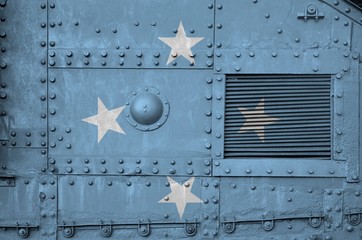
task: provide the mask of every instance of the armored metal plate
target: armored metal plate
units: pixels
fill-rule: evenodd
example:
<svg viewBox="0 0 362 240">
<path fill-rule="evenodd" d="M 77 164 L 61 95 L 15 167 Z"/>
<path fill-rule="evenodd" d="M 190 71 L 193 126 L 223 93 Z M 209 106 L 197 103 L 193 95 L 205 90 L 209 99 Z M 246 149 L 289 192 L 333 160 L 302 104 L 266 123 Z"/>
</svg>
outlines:
<svg viewBox="0 0 362 240">
<path fill-rule="evenodd" d="M 121 72 L 117 70 L 53 70 L 50 74 L 55 81 L 50 83 L 49 94 L 55 97 L 49 101 L 50 118 L 49 122 L 50 156 L 56 160 L 60 157 L 80 157 L 92 159 L 92 156 L 121 156 L 117 161 L 124 157 L 144 159 L 151 158 L 158 160 L 162 158 L 179 158 L 178 164 L 182 161 L 186 162 L 190 160 L 198 164 L 202 158 L 207 159 L 210 153 L 210 135 L 203 130 L 211 127 L 211 118 L 208 114 L 211 110 L 211 101 L 207 98 L 211 93 L 211 86 L 206 82 L 211 73 L 203 72 L 193 73 L 186 71 L 161 72 L 128 70 Z M 127 104 L 127 97 L 139 89 L 144 89 L 151 86 L 156 88 L 168 99 L 169 111 L 167 121 L 157 129 L 141 131 L 128 123 L 126 119 L 129 115 L 122 113 L 123 109 Z M 118 109 L 110 125 L 105 118 L 96 123 L 94 121 L 101 111 L 100 107 L 105 107 L 109 112 Z M 171 80 L 175 87 L 169 85 Z M 204 173 L 204 167 L 200 170 Z M 74 162 L 75 166 L 80 163 Z M 200 162 L 204 165 L 204 161 Z"/>
<path fill-rule="evenodd" d="M 148 235 L 151 239 L 164 238 L 183 238 L 189 236 L 201 237 L 205 239 L 213 239 L 218 227 L 218 218 L 219 198 L 218 193 L 219 181 L 211 178 L 191 177 L 123 177 L 71 176 L 60 176 L 58 190 L 59 199 L 58 206 L 58 228 L 60 239 L 64 238 L 64 229 L 74 227 L 74 237 L 82 236 L 91 239 L 100 239 L 101 226 L 110 227 L 113 231 L 111 239 L 125 238 L 130 239 L 141 239 Z M 191 228 L 188 233 L 184 232 L 186 225 Z"/>
<path fill-rule="evenodd" d="M 362 27 L 361 8 L 349 0 L 197 0 L 168 1 L 158 0 L 76 0 L 0 0 L 0 239 L 32 239 L 43 240 L 66 239 L 166 239 L 324 240 L 357 239 L 361 237 L 362 216 L 361 161 L 361 75 Z"/>
<path fill-rule="evenodd" d="M 146 2 L 141 0 L 133 1 L 110 1 L 106 4 L 96 1 L 76 1 L 78 2 L 57 0 L 49 10 L 49 40 L 51 44 L 49 65 L 53 67 L 68 67 L 139 68 L 212 68 L 212 52 L 214 25 L 213 27 L 214 15 L 213 3 L 208 0 L 203 0 L 196 3 L 189 1 L 182 1 L 171 4 L 160 0 Z M 161 38 L 174 38 L 177 32 L 187 37 L 200 40 L 196 45 L 196 41 L 188 47 L 192 47 L 194 61 L 185 57 L 177 56 L 172 59 L 170 48 L 166 43 L 168 41 Z M 84 56 L 84 47 L 89 54 Z M 197 24 L 193 19 L 197 16 Z M 168 62 L 170 56 L 173 63 Z M 88 62 L 84 65 L 84 59 Z M 182 26 L 183 32 L 179 27 Z M 73 53 L 69 56 L 69 52 Z"/>
<path fill-rule="evenodd" d="M 10 180 L 14 182 L 15 186 L 11 187 L 0 187 L 0 206 L 1 210 L 0 225 L 0 239 L 16 239 L 20 237 L 19 233 L 21 229 L 28 228 L 30 239 L 38 239 L 39 215 L 40 208 L 35 208 L 34 204 L 45 200 L 46 196 L 44 193 L 39 191 L 39 182 L 37 178 L 31 177 L 14 177 Z"/>
<path fill-rule="evenodd" d="M 264 239 L 277 238 L 286 239 L 299 235 L 307 237 L 315 236 L 324 237 L 328 236 L 325 232 L 326 228 L 324 224 L 331 212 L 324 210 L 324 196 L 325 192 L 336 197 L 343 199 L 343 193 L 341 190 L 329 193 L 328 187 L 332 185 L 339 185 L 325 180 L 317 183 L 311 179 L 305 179 L 302 184 L 299 178 L 280 184 L 280 179 L 268 180 L 255 178 L 241 179 L 225 177 L 221 179 L 221 185 L 220 200 L 224 203 L 220 206 L 221 238 L 226 239 L 254 239 L 256 231 L 259 239 Z M 336 212 L 341 214 L 341 208 Z"/>
</svg>

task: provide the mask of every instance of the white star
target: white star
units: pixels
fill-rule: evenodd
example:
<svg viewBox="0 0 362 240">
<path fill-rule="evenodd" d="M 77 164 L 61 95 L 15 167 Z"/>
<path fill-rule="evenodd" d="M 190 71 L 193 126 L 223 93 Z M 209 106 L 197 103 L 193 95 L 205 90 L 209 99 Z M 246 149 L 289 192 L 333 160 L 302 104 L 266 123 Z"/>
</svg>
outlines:
<svg viewBox="0 0 362 240">
<path fill-rule="evenodd" d="M 167 177 L 172 192 L 159 201 L 159 203 L 175 203 L 180 217 L 181 219 L 182 217 L 187 203 L 202 203 L 203 201 L 191 192 L 192 186 L 194 182 L 195 178 L 196 177 L 191 178 L 182 185 L 178 183 L 170 177 Z"/>
<path fill-rule="evenodd" d="M 254 110 L 249 110 L 245 108 L 240 107 L 238 108 L 243 115 L 245 119 L 245 121 L 243 125 L 238 132 L 243 133 L 249 131 L 255 131 L 261 141 L 264 142 L 265 136 L 264 132 L 265 126 L 274 123 L 274 122 L 279 120 L 278 118 L 274 118 L 269 116 L 265 114 L 264 107 L 264 99 L 261 99 L 261 100 L 258 104 Z"/>
<path fill-rule="evenodd" d="M 190 56 L 194 56 L 191 50 L 191 48 L 199 42 L 205 38 L 201 37 L 195 37 L 193 38 L 187 37 L 183 26 L 182 22 L 180 22 L 176 36 L 172 38 L 168 37 L 159 37 L 159 40 L 163 41 L 166 44 L 170 47 L 171 47 L 171 51 L 167 62 L 167 65 L 176 59 L 177 57 L 182 56 L 186 58 L 189 62 L 194 63 L 195 63 L 195 60 Z"/>
<path fill-rule="evenodd" d="M 107 132 L 109 130 L 110 130 L 123 134 L 125 134 L 123 130 L 117 122 L 116 120 L 123 110 L 124 106 L 110 110 L 107 109 L 99 97 L 98 99 L 98 114 L 81 120 L 83 121 L 92 124 L 96 125 L 98 128 L 98 143 L 99 143 Z"/>
</svg>

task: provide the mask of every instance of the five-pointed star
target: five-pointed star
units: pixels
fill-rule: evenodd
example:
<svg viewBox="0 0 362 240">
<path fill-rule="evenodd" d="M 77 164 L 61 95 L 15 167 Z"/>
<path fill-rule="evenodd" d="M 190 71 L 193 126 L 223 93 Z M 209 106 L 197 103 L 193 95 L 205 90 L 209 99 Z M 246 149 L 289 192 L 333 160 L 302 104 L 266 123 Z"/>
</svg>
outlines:
<svg viewBox="0 0 362 240">
<path fill-rule="evenodd" d="M 98 98 L 98 114 L 81 120 L 95 125 L 98 127 L 98 143 L 99 143 L 107 132 L 108 130 L 112 130 L 119 133 L 124 134 L 125 134 L 123 130 L 117 122 L 116 120 L 123 110 L 124 106 L 110 110 L 107 109 L 100 98 Z"/>
<path fill-rule="evenodd" d="M 182 217 L 187 203 L 200 203 L 203 201 L 191 192 L 192 187 L 195 179 L 195 177 L 191 178 L 182 185 L 176 182 L 176 181 L 169 177 L 167 177 L 172 192 L 159 201 L 159 203 L 175 203 L 180 217 L 181 219 Z"/>
<path fill-rule="evenodd" d="M 254 110 L 249 110 L 245 108 L 241 107 L 239 107 L 240 112 L 242 113 L 245 119 L 245 121 L 243 125 L 238 132 L 243 133 L 249 131 L 255 131 L 261 141 L 264 142 L 265 134 L 264 136 L 264 131 L 265 125 L 269 125 L 280 119 L 271 117 L 270 116 L 265 114 L 264 107 L 264 99 L 261 99 L 261 100 L 258 104 Z"/>
<path fill-rule="evenodd" d="M 171 47 L 171 51 L 167 62 L 167 65 L 176 59 L 177 57 L 182 56 L 186 58 L 190 63 L 195 63 L 195 61 L 192 56 L 193 56 L 193 54 L 191 50 L 191 48 L 199 42 L 205 38 L 201 37 L 195 37 L 193 38 L 187 37 L 183 26 L 182 22 L 180 22 L 177 32 L 176 36 L 172 38 L 168 37 L 159 37 L 159 40 L 163 41 L 166 44 L 170 47 Z"/>
</svg>

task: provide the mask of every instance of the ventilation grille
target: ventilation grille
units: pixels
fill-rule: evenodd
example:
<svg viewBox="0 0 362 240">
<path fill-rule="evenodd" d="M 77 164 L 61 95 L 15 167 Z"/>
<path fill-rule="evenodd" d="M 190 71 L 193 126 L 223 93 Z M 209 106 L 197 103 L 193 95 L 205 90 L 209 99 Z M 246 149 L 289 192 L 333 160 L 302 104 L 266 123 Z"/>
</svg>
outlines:
<svg viewBox="0 0 362 240">
<path fill-rule="evenodd" d="M 228 76 L 226 82 L 225 115 L 224 158 L 299 158 L 322 159 L 331 159 L 331 99 L 330 95 L 331 89 L 331 77 L 326 75 L 277 75 L 249 76 Z"/>
</svg>

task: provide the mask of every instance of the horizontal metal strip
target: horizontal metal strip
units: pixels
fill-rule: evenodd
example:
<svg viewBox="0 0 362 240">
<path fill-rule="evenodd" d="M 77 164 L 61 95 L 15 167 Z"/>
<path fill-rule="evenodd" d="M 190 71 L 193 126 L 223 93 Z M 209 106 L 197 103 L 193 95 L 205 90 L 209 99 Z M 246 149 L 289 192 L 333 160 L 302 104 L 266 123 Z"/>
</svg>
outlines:
<svg viewBox="0 0 362 240">
<path fill-rule="evenodd" d="M 292 127 L 297 124 L 303 125 L 308 124 L 328 124 L 328 126 L 330 125 L 330 121 L 328 120 L 309 120 L 297 121 L 299 120 L 293 121 L 283 121 L 282 119 L 272 123 L 272 125 L 273 126 L 290 125 L 294 125 L 290 128 L 294 128 Z M 270 121 L 271 120 L 263 119 L 258 119 L 252 120 L 248 119 L 248 127 L 257 126 L 265 126 L 265 122 L 269 123 Z M 233 127 L 239 127 L 243 126 L 243 123 L 227 123 L 226 121 L 225 126 L 226 129 Z M 270 126 L 271 126 L 271 125 L 267 125 Z"/>
<path fill-rule="evenodd" d="M 265 114 L 270 115 L 282 113 L 301 113 L 318 112 L 324 112 L 328 114 L 329 114 L 329 110 L 329 108 L 312 108 L 306 109 L 300 108 L 302 109 L 288 109 L 284 110 L 278 109 L 271 111 L 269 110 L 265 112 Z M 228 111 L 224 113 L 230 115 L 235 115 L 235 114 L 240 116 L 241 114 L 241 112 L 239 111 L 232 111 L 229 109 L 225 109 Z"/>
<path fill-rule="evenodd" d="M 258 99 L 260 100 L 262 98 L 300 98 L 307 99 L 311 97 L 313 97 L 317 98 L 322 96 L 316 92 L 310 93 L 311 92 L 302 93 L 304 94 L 295 93 L 291 94 L 290 92 L 284 93 L 278 93 L 278 95 L 272 94 L 260 94 L 260 96 L 256 96 L 246 95 L 245 94 L 241 95 L 240 93 L 234 93 L 232 94 L 229 92 L 226 93 L 226 98 L 229 99 L 251 99 L 249 98 Z M 327 94 L 327 92 L 323 92 L 322 98 L 323 97 L 330 97 L 330 93 Z"/>
<path fill-rule="evenodd" d="M 317 148 L 309 147 L 288 147 L 285 149 L 283 149 L 279 147 L 277 148 L 273 147 L 267 148 L 268 147 L 257 148 L 253 148 L 233 147 L 226 147 L 225 145 L 225 152 L 241 152 L 245 153 L 252 152 L 278 152 L 276 153 L 283 152 L 302 152 L 306 154 L 306 153 L 317 152 L 329 152 L 331 148 L 329 147 L 315 147 Z"/>
<path fill-rule="evenodd" d="M 253 86 L 260 87 L 268 87 L 273 86 L 271 87 L 282 86 L 331 86 L 331 81 L 327 80 L 329 81 L 282 81 L 274 82 L 276 81 L 270 82 L 271 81 L 263 82 L 246 82 L 242 81 L 238 82 L 233 82 L 227 81 L 226 83 L 226 87 L 231 89 L 235 87 L 255 87 Z"/>
<path fill-rule="evenodd" d="M 297 108 L 302 108 L 307 109 L 319 107 L 324 107 L 328 109 L 330 108 L 330 103 L 322 103 L 316 104 L 318 103 L 314 104 L 282 104 L 274 105 L 276 104 L 271 105 L 267 104 L 264 105 L 264 109 L 267 111 L 271 109 L 278 109 Z M 230 110 L 234 109 L 238 111 L 240 110 L 238 108 L 240 107 L 253 110 L 256 106 L 247 104 L 246 107 L 244 104 L 240 103 L 241 104 L 230 104 L 226 106 L 226 110 Z"/>
<path fill-rule="evenodd" d="M 305 136 L 302 137 L 304 138 L 295 138 L 285 139 L 281 138 L 275 139 L 270 139 L 269 136 L 261 143 L 265 145 L 279 143 L 283 145 L 285 143 L 313 143 L 311 144 L 318 143 L 318 142 L 323 143 L 328 142 L 328 145 L 330 145 L 330 136 L 326 136 L 323 138 L 309 138 Z M 259 139 L 255 141 L 255 136 L 254 134 L 254 138 L 246 137 L 235 140 L 225 139 L 225 142 L 224 140 L 225 146 L 229 147 L 235 145 L 242 146 L 240 145 L 250 146 L 247 144 L 260 144 L 261 142 Z"/>
<path fill-rule="evenodd" d="M 315 111 L 311 112 L 304 112 L 298 113 L 298 112 L 290 114 L 291 113 L 279 113 L 278 116 L 279 118 L 283 118 L 292 117 L 292 118 L 297 117 L 295 118 L 302 117 L 325 117 L 330 115 L 330 111 L 329 110 L 327 111 L 328 110 L 320 112 Z M 226 113 L 225 118 L 226 122 L 227 121 L 234 119 L 240 119 L 242 115 L 241 112 L 236 112 L 236 111 L 233 113 Z"/>
<path fill-rule="evenodd" d="M 239 80 L 250 79 L 250 80 L 254 79 L 258 81 L 260 80 L 269 79 L 273 80 L 274 79 L 285 79 L 292 80 L 309 79 L 313 80 L 324 79 L 329 79 L 331 78 L 330 75 L 323 74 L 319 75 L 301 74 L 294 74 L 288 75 L 284 74 L 278 75 L 258 75 L 252 74 L 254 75 L 246 75 L 238 76 L 232 75 L 228 76 L 228 80 L 236 79 Z"/>
<path fill-rule="evenodd" d="M 270 136 L 274 134 L 274 133 L 279 134 L 283 133 L 286 134 L 289 132 L 295 134 L 299 132 L 307 132 L 311 133 L 315 131 L 324 131 L 325 133 L 330 131 L 330 127 L 328 126 L 324 127 L 315 127 L 303 128 L 293 129 L 289 128 L 285 129 L 267 129 L 266 131 L 269 137 Z M 229 134 L 234 134 L 239 131 L 240 128 L 236 128 L 239 130 L 228 131 L 228 129 L 225 130 L 225 136 L 227 136 Z M 247 134 L 247 132 L 245 133 L 241 133 L 243 134 Z M 250 132 L 253 132 L 251 129 Z M 240 135 L 240 133 L 237 134 Z"/>
<path fill-rule="evenodd" d="M 321 120 L 330 120 L 330 116 L 329 115 L 326 115 L 322 116 L 303 116 L 287 117 L 279 118 L 279 121 L 293 121 L 304 120 L 308 121 Z M 245 120 L 240 117 L 241 118 L 227 119 L 225 122 L 225 124 L 241 124 L 245 123 Z M 256 122 L 257 121 L 262 120 L 260 117 L 255 117 Z M 251 120 L 255 119 L 251 116 L 247 118 L 249 119 L 247 120 Z M 268 121 L 267 119 L 266 121 Z"/>
<path fill-rule="evenodd" d="M 243 86 L 237 87 L 233 87 L 231 88 L 227 86 L 226 91 L 229 92 L 248 92 L 252 93 L 258 91 L 273 92 L 292 91 L 294 92 L 298 90 L 306 90 L 312 92 L 314 92 L 314 90 L 319 90 L 317 91 L 325 90 L 329 91 L 330 90 L 330 86 L 281 86 L 276 86 L 270 87 L 272 86 L 256 85 L 252 86 L 254 87 L 247 87 Z"/>
<path fill-rule="evenodd" d="M 288 125 L 268 125 L 265 129 L 266 134 L 269 130 L 274 129 L 286 129 L 291 130 L 299 128 L 303 129 L 304 128 L 308 128 L 313 127 L 317 128 L 326 127 L 330 128 L 330 124 L 320 124 L 306 123 L 308 124 L 303 124 L 293 125 L 292 127 Z M 226 132 L 231 131 L 239 131 L 240 129 L 240 127 L 230 127 L 225 129 Z M 257 125 L 248 125 L 248 127 L 259 126 Z"/>
<path fill-rule="evenodd" d="M 315 138 L 319 138 L 330 137 L 330 133 L 329 130 L 327 131 L 311 131 L 287 132 L 280 132 L 274 133 L 276 132 L 270 133 L 268 131 L 268 135 L 267 140 L 274 139 L 293 139 L 306 138 L 310 139 Z M 251 133 L 245 132 L 241 134 L 242 133 L 232 134 L 225 134 L 225 142 L 228 141 L 238 141 L 246 138 L 251 136 L 255 137 L 255 132 L 251 131 Z"/>
<path fill-rule="evenodd" d="M 227 96 L 234 95 L 242 95 L 244 96 L 255 97 L 254 95 L 258 95 L 256 97 L 263 98 L 267 95 L 271 95 L 272 96 L 277 94 L 279 97 L 279 95 L 292 94 L 301 94 L 299 93 L 308 94 L 315 94 L 330 95 L 330 89 L 315 89 L 314 91 L 302 89 L 303 90 L 298 89 L 294 90 L 295 89 L 279 90 L 272 90 L 270 91 L 266 89 L 257 89 L 257 90 L 250 91 L 252 90 L 245 91 L 241 90 L 230 91 L 226 90 L 226 94 Z"/>
<path fill-rule="evenodd" d="M 290 98 L 286 99 L 283 100 L 285 101 L 269 101 L 269 99 L 267 99 L 264 103 L 264 105 L 266 101 L 267 105 L 267 106 L 272 105 L 286 105 L 290 106 L 297 105 L 304 105 L 323 104 L 330 104 L 330 99 L 329 97 L 322 100 L 312 100 L 294 101 L 296 100 Z M 226 99 L 225 101 L 226 105 L 228 108 L 233 107 L 240 107 L 242 104 L 242 107 L 255 107 L 260 101 L 260 99 L 255 99 L 253 102 L 249 101 L 244 101 L 237 100 L 239 101 L 233 100 L 231 101 Z"/>
<path fill-rule="evenodd" d="M 261 147 L 263 149 L 272 147 L 277 149 L 275 150 L 280 151 L 289 151 L 292 149 L 298 149 L 304 147 L 311 147 L 311 149 L 317 149 L 325 147 L 329 149 L 330 149 L 330 143 L 328 140 L 324 142 L 320 141 L 312 142 L 297 142 L 293 143 L 289 142 L 279 143 L 270 143 L 267 141 L 256 143 L 251 143 L 233 144 L 229 143 L 225 145 L 225 149 L 228 149 L 233 148 L 238 149 L 243 152 L 243 149 L 248 149 L 245 151 L 253 151 L 253 147 L 257 152 Z M 288 148 L 286 149 L 283 148 Z"/>
<path fill-rule="evenodd" d="M 264 153 L 248 153 L 248 155 L 246 155 L 235 153 L 231 153 L 225 152 L 223 157 L 230 158 L 243 158 L 247 159 L 254 158 L 305 158 L 323 160 L 329 160 L 331 159 L 329 155 L 325 153 L 318 154 L 312 153 L 307 154 L 305 153 L 276 153 L 272 154 Z"/>
</svg>

